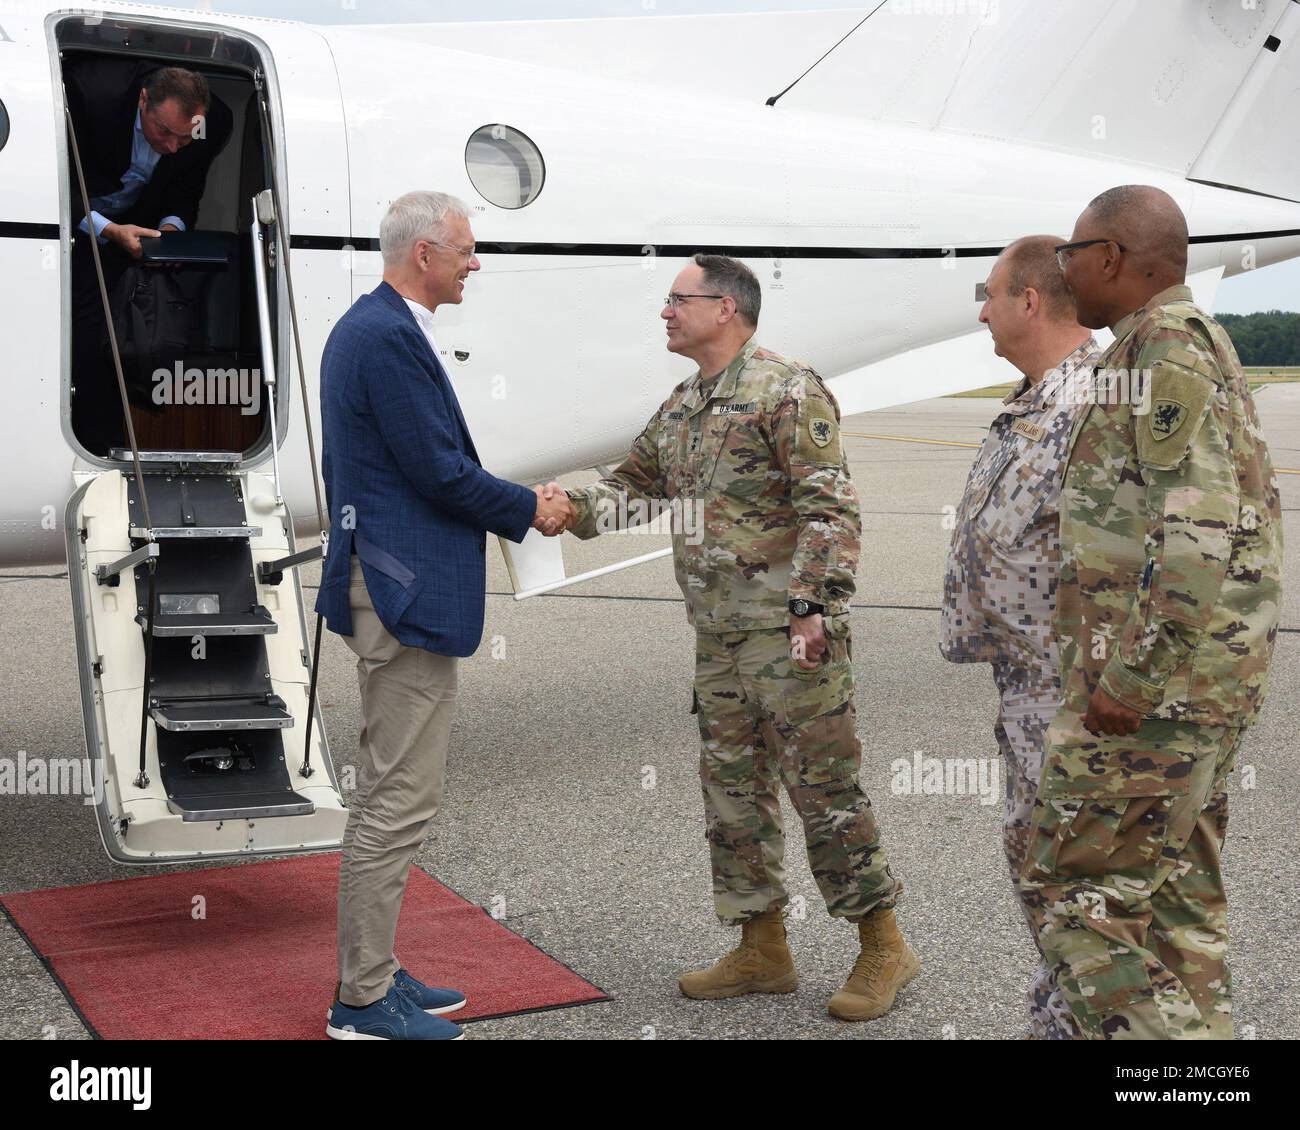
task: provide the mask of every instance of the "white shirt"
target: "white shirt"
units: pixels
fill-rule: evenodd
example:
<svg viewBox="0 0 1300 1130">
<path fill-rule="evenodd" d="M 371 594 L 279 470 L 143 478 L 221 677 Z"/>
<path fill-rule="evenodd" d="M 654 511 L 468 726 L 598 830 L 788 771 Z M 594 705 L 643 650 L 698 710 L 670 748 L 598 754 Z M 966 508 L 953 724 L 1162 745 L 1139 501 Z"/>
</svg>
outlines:
<svg viewBox="0 0 1300 1130">
<path fill-rule="evenodd" d="M 434 335 L 433 327 L 434 313 L 423 305 L 409 298 L 403 298 L 414 315 L 430 346 L 436 358 L 440 359 L 439 348 Z"/>
</svg>

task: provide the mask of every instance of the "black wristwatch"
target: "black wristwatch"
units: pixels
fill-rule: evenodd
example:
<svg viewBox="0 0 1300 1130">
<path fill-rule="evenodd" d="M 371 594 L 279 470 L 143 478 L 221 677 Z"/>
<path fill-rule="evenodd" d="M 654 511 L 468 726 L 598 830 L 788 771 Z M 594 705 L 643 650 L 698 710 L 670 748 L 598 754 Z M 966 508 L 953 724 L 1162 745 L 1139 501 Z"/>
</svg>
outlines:
<svg viewBox="0 0 1300 1130">
<path fill-rule="evenodd" d="M 824 605 L 810 602 L 801 598 L 795 598 L 788 601 L 789 611 L 798 618 L 804 618 L 814 614 L 824 614 Z"/>
</svg>

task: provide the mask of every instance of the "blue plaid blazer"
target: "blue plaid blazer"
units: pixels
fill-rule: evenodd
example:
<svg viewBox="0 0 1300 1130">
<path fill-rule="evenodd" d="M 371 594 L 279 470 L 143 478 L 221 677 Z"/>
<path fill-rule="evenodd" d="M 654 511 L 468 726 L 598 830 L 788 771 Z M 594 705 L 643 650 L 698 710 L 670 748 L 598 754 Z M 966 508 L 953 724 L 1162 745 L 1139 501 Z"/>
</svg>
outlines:
<svg viewBox="0 0 1300 1130">
<path fill-rule="evenodd" d="M 349 589 L 350 560 L 355 548 L 374 607 L 385 628 L 403 644 L 450 656 L 470 656 L 478 646 L 483 631 L 486 530 L 521 542 L 535 516 L 536 500 L 533 490 L 495 477 L 482 468 L 451 383 L 404 299 L 386 282 L 354 303 L 332 330 L 322 353 L 320 385 L 323 438 L 322 468 L 332 529 L 316 606 L 333 632 L 352 635 Z"/>
</svg>

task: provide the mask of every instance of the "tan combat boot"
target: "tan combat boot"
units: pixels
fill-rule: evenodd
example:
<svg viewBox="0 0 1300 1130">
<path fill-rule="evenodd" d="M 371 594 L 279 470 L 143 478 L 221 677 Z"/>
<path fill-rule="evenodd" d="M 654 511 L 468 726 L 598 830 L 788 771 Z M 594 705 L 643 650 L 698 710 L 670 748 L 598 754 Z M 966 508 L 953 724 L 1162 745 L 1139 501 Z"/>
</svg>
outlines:
<svg viewBox="0 0 1300 1130">
<path fill-rule="evenodd" d="M 764 912 L 743 924 L 741 943 L 708 969 L 684 974 L 679 980 L 679 988 L 685 996 L 696 999 L 723 999 L 756 992 L 784 993 L 796 990 L 798 982 L 797 974 L 787 945 L 782 910 Z"/>
<path fill-rule="evenodd" d="M 844 987 L 833 995 L 828 1006 L 830 1014 L 842 1020 L 854 1021 L 875 1019 L 885 1014 L 893 1005 L 897 992 L 915 976 L 921 967 L 921 961 L 907 944 L 898 929 L 893 909 L 874 911 L 858 922 L 861 950 Z"/>
</svg>

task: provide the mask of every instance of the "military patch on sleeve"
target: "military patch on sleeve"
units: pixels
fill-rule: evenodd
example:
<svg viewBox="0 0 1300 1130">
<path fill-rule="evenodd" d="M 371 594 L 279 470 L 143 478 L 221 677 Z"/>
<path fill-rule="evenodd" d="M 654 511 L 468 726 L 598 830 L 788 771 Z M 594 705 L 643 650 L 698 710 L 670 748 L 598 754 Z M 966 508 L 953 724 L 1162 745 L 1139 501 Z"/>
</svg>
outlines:
<svg viewBox="0 0 1300 1130">
<path fill-rule="evenodd" d="M 1150 425 L 1153 434 L 1158 438 L 1163 439 L 1175 433 L 1185 420 L 1188 412 L 1186 405 L 1172 400 L 1162 399 L 1156 401 L 1152 407 Z"/>
<path fill-rule="evenodd" d="M 1179 466 L 1186 457 L 1198 433 L 1217 386 L 1198 372 L 1166 360 L 1159 360 L 1152 364 L 1149 410 L 1143 415 L 1135 415 L 1134 426 L 1139 461 L 1143 466 L 1158 470 L 1170 470 Z"/>
<path fill-rule="evenodd" d="M 806 398 L 800 402 L 794 457 L 797 462 L 816 465 L 839 466 L 842 460 L 838 424 L 832 407 L 825 400 L 818 398 Z"/>
</svg>

